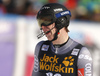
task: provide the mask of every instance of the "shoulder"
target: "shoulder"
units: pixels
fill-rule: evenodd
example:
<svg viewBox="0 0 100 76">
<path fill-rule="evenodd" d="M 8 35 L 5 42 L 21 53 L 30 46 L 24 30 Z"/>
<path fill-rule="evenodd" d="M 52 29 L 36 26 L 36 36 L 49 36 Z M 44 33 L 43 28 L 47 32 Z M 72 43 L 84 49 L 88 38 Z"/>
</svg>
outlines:
<svg viewBox="0 0 100 76">
<path fill-rule="evenodd" d="M 90 56 L 90 51 L 85 47 L 83 46 L 81 49 L 80 54 L 89 54 Z"/>
<path fill-rule="evenodd" d="M 76 47 L 80 49 L 79 54 L 80 56 L 82 54 L 91 56 L 91 53 L 89 49 L 88 51 L 88 48 L 81 44 L 70 38 L 71 42 L 73 42 L 73 45 L 75 45 L 74 48 Z"/>
<path fill-rule="evenodd" d="M 35 48 L 35 53 L 34 53 L 37 57 L 39 52 L 39 51 L 41 47 L 41 45 L 46 41 L 41 41 L 39 42 L 38 42 Z"/>
<path fill-rule="evenodd" d="M 83 59 L 92 61 L 90 60 L 92 60 L 92 56 L 90 51 L 85 47 L 82 47 L 80 51 L 78 59 Z"/>
<path fill-rule="evenodd" d="M 49 44 L 51 42 L 47 40 L 45 41 L 41 41 L 37 43 L 36 48 L 38 48 L 42 46 L 42 44 Z"/>
<path fill-rule="evenodd" d="M 70 38 L 69 37 L 69 41 L 70 47 L 80 49 L 82 49 L 84 46 L 78 42 Z"/>
<path fill-rule="evenodd" d="M 38 42 L 35 48 L 35 55 L 39 56 L 38 55 L 38 54 L 40 50 L 40 48 L 41 48 L 43 44 L 49 44 L 49 41 L 47 39 L 46 41 L 42 41 Z"/>
<path fill-rule="evenodd" d="M 37 43 L 36 48 L 38 48 L 46 41 L 41 41 Z"/>
</svg>

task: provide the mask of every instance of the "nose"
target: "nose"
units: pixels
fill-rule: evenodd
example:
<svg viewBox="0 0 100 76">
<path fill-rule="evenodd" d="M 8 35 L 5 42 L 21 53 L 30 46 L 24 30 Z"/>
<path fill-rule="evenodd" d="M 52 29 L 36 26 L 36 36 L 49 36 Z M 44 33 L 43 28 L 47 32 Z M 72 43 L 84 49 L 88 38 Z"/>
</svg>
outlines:
<svg viewBox="0 0 100 76">
<path fill-rule="evenodd" d="M 47 26 L 43 26 L 42 24 L 41 28 L 43 29 L 47 28 Z"/>
</svg>

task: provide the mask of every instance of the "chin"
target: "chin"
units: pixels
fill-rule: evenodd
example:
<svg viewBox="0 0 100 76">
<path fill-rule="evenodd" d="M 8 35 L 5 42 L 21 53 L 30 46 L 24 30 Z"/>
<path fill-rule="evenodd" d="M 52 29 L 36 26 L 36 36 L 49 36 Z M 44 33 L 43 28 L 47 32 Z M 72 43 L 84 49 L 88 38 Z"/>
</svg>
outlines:
<svg viewBox="0 0 100 76">
<path fill-rule="evenodd" d="M 53 40 L 48 38 L 49 42 L 50 41 Z"/>
<path fill-rule="evenodd" d="M 51 37 L 47 38 L 47 39 L 51 41 L 53 38 L 49 38 Z"/>
</svg>

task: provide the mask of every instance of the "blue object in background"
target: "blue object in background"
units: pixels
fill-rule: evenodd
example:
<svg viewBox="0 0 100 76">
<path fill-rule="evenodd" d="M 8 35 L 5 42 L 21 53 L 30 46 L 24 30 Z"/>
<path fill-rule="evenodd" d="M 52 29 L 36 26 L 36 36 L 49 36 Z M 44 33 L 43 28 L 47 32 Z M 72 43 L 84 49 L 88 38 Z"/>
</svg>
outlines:
<svg viewBox="0 0 100 76">
<path fill-rule="evenodd" d="M 16 49 L 15 44 L 16 46 L 15 42 L 15 38 L 16 32 L 14 21 L 16 20 L 15 16 L 14 19 L 12 15 L 12 17 L 3 16 L 0 16 L 0 76 L 12 76 L 14 71 L 15 56 L 15 47 Z"/>
</svg>

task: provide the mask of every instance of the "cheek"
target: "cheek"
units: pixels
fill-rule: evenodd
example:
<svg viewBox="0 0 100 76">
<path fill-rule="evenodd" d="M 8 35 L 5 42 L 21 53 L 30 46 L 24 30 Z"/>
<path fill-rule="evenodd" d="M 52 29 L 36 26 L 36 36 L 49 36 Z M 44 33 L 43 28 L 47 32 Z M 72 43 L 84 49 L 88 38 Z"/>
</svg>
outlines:
<svg viewBox="0 0 100 76">
<path fill-rule="evenodd" d="M 54 34 L 56 33 L 56 29 L 55 27 L 52 31 L 53 35 Z"/>
<path fill-rule="evenodd" d="M 48 27 L 52 29 L 54 26 L 55 28 L 55 23 L 52 24 L 48 26 Z"/>
<path fill-rule="evenodd" d="M 56 28 L 54 28 L 55 27 L 55 23 L 52 24 L 50 26 L 48 26 L 49 29 L 52 29 L 51 32 L 54 33 L 56 32 Z M 53 28 L 53 29 L 52 28 Z"/>
</svg>

